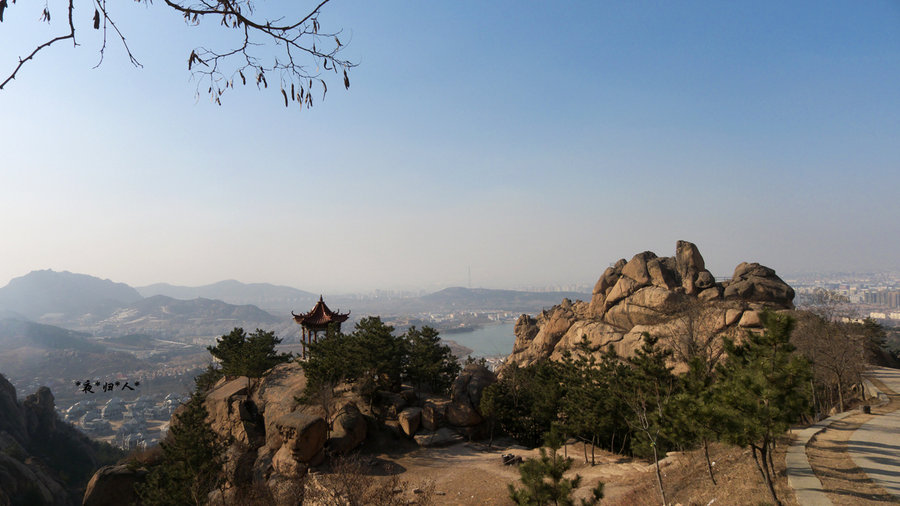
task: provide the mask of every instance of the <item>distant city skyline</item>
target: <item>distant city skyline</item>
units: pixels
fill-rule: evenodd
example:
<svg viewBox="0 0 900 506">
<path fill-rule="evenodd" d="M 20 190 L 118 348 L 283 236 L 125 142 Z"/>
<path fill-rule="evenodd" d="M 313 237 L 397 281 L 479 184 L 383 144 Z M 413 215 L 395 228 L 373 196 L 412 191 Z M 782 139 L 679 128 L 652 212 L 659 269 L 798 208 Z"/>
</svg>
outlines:
<svg viewBox="0 0 900 506">
<path fill-rule="evenodd" d="M 714 275 L 727 277 L 742 260 L 765 264 L 785 278 L 806 272 L 900 271 L 900 14 L 897 2 L 791 2 L 646 4 L 589 2 L 355 2 L 333 0 L 319 18 L 324 28 L 342 29 L 348 58 L 358 63 L 347 92 L 338 79 L 312 110 L 284 109 L 278 87 L 229 90 L 221 107 L 194 98 L 186 61 L 191 49 L 199 45 L 225 47 L 226 41 L 211 27 L 190 28 L 162 5 L 122 4 L 115 19 L 144 68 L 131 68 L 120 46 L 111 40 L 102 66 L 94 71 L 100 42 L 87 23 L 78 30 L 80 47 L 58 45 L 34 58 L 0 94 L 0 286 L 35 269 L 68 270 L 138 286 L 162 282 L 193 287 L 228 279 L 285 285 L 317 293 L 360 293 L 377 289 L 425 290 L 456 286 L 474 287 L 503 288 L 592 284 L 610 263 L 646 250 L 671 257 L 678 239 L 696 243 Z M 36 21 L 43 6 L 19 3 L 5 11 L 0 40 L 0 74 L 7 75 L 21 56 L 61 28 L 62 14 L 49 26 Z M 303 2 L 279 4 L 289 15 L 307 9 Z"/>
</svg>

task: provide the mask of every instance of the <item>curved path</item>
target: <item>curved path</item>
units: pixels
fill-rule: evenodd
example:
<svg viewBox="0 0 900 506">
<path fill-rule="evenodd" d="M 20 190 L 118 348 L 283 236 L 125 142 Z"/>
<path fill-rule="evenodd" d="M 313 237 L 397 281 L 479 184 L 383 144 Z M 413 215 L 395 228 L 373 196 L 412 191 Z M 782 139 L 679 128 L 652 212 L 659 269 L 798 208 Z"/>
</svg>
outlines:
<svg viewBox="0 0 900 506">
<path fill-rule="evenodd" d="M 862 425 L 852 434 L 847 442 L 847 451 L 855 464 L 875 482 L 900 500 L 900 409 L 882 415 L 873 417 Z M 868 375 L 880 381 L 895 393 L 900 393 L 900 370 L 879 367 L 872 370 Z"/>
<path fill-rule="evenodd" d="M 812 505 L 825 506 L 833 504 L 824 491 L 822 483 L 813 471 L 808 458 L 806 450 L 807 445 L 812 437 L 835 421 L 840 420 L 852 414 L 851 412 L 844 412 L 823 420 L 807 428 L 794 432 L 792 442 L 786 453 L 785 460 L 787 477 L 789 486 L 794 490 L 797 501 L 802 505 Z"/>
</svg>

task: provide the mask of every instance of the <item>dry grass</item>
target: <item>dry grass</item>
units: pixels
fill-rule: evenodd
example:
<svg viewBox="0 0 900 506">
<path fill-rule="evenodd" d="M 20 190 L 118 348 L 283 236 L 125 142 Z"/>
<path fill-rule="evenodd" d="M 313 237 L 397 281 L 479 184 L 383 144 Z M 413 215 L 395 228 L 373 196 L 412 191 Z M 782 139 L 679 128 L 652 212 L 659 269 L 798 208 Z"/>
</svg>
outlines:
<svg viewBox="0 0 900 506">
<path fill-rule="evenodd" d="M 872 415 L 859 413 L 835 422 L 814 437 L 807 446 L 807 453 L 811 466 L 823 485 L 823 489 L 835 505 L 859 505 L 863 506 L 898 503 L 896 499 L 875 483 L 861 470 L 853 462 L 846 450 L 847 442 L 851 436 L 862 424 L 871 419 Z M 890 402 L 886 405 L 873 407 L 872 412 L 876 414 L 884 414 L 900 408 L 900 395 L 889 393 Z M 892 392 L 885 385 L 876 379 L 871 380 L 885 392 Z"/>
<path fill-rule="evenodd" d="M 712 444 L 709 449 L 718 485 L 714 485 L 710 480 L 702 450 L 676 454 L 666 460 L 663 469 L 663 482 L 669 504 L 698 505 L 718 504 L 723 505 L 748 505 L 771 504 L 770 496 L 749 450 L 721 444 Z M 661 501 L 654 472 L 647 472 L 627 477 L 625 481 L 613 484 L 620 486 L 630 486 L 632 490 L 602 503 L 606 505 L 622 506 L 641 505 L 659 505 Z M 784 457 L 788 441 L 785 437 L 776 448 L 775 460 L 777 476 L 775 489 L 784 505 L 797 505 L 794 495 L 788 486 L 785 474 Z"/>
</svg>

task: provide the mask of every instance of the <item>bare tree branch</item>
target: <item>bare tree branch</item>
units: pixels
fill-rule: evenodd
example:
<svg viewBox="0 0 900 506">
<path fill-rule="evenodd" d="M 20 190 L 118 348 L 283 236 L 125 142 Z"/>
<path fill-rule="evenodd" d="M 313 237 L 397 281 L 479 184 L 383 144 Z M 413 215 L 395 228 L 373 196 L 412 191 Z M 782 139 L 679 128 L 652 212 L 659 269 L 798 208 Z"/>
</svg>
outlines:
<svg viewBox="0 0 900 506">
<path fill-rule="evenodd" d="M 196 26 L 204 19 L 213 18 L 225 29 L 240 30 L 240 35 L 232 47 L 225 50 L 199 46 L 190 51 L 187 68 L 197 80 L 197 96 L 203 90 L 209 95 L 212 101 L 220 105 L 223 93 L 234 86 L 236 78 L 245 86 L 249 75 L 260 89 L 268 88 L 267 73 L 277 73 L 281 94 L 287 107 L 291 101 L 297 101 L 301 108 L 313 106 L 312 90 L 319 84 L 324 99 L 328 86 L 322 76 L 322 71 L 331 71 L 342 76 L 345 89 L 350 86 L 348 71 L 357 65 L 338 56 L 345 45 L 339 38 L 340 32 L 321 32 L 318 18 L 322 9 L 331 0 L 322 0 L 295 21 L 285 22 L 283 18 L 273 19 L 257 18 L 252 0 L 196 0 L 192 1 L 162 0 L 166 6 L 181 13 L 188 24 Z M 107 28 L 112 27 L 126 51 L 130 61 L 135 67 L 142 67 L 126 41 L 126 37 L 111 17 L 105 0 L 90 0 L 95 7 L 94 28 L 99 29 L 101 15 L 103 28 L 98 66 L 103 63 L 107 44 Z M 37 47 L 28 57 L 24 58 L 0 88 L 15 77 L 22 65 L 41 50 L 58 41 L 74 37 L 75 28 L 71 18 L 75 0 L 68 0 L 70 33 L 53 39 Z M 49 13 L 45 8 L 44 15 L 49 22 Z"/>
<path fill-rule="evenodd" d="M 0 85 L 0 91 L 12 80 L 16 78 L 16 76 L 23 65 L 30 60 L 32 60 L 37 53 L 59 41 L 70 39 L 73 41 L 73 46 L 77 46 L 75 39 L 75 29 L 73 21 L 74 0 L 68 0 L 68 19 L 69 33 L 64 35 L 58 36 L 43 43 L 38 46 L 24 59 L 20 57 L 18 64 L 13 71 Z M 49 13 L 45 7 L 46 18 L 49 22 Z"/>
</svg>

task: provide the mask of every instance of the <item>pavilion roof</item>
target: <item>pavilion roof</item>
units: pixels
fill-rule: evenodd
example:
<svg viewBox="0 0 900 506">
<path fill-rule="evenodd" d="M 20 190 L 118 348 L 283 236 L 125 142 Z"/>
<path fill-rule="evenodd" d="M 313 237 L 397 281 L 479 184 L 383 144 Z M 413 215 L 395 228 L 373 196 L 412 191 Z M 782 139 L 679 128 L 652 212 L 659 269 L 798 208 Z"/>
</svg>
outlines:
<svg viewBox="0 0 900 506">
<path fill-rule="evenodd" d="M 333 311 L 325 304 L 322 295 L 311 311 L 301 314 L 291 313 L 296 323 L 308 328 L 325 328 L 332 323 L 342 323 L 348 319 L 350 312 L 345 313 L 341 313 Z"/>
</svg>

